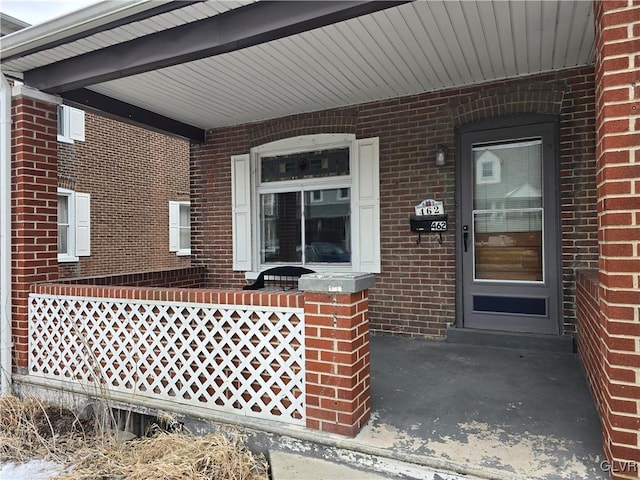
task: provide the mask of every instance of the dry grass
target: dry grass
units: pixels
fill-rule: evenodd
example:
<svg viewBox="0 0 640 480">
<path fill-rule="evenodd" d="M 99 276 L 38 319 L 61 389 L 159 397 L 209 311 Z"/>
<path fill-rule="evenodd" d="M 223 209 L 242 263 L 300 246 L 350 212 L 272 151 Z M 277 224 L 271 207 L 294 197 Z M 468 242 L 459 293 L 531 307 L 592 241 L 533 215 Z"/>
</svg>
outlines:
<svg viewBox="0 0 640 480">
<path fill-rule="evenodd" d="M 66 409 L 46 404 L 32 397 L 28 398 L 23 401 L 13 396 L 1 396 L 0 401 L 0 461 L 8 461 L 23 462 L 31 458 L 40 458 L 63 461 L 68 454 L 93 443 L 97 438 L 94 419 L 80 420 L 78 416 Z"/>
<path fill-rule="evenodd" d="M 12 396 L 0 397 L 0 461 L 10 461 L 22 462 L 32 458 L 52 459 L 66 465 L 73 465 L 71 471 L 58 476 L 60 480 L 118 479 L 137 480 L 206 480 L 267 480 L 268 466 L 263 456 L 255 456 L 248 451 L 239 437 L 230 439 L 222 435 L 193 436 L 188 434 L 160 432 L 152 437 L 119 443 L 112 438 L 101 433 L 96 427 L 99 422 L 92 420 L 82 421 L 70 411 L 48 405 L 31 398 L 22 401 Z"/>
</svg>

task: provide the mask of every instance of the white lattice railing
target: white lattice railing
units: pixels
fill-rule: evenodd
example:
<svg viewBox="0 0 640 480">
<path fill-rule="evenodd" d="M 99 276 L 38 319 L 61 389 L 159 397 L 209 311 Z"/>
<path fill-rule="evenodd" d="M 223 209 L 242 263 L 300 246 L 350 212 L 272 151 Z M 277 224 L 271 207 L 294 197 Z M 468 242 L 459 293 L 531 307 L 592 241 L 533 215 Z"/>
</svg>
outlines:
<svg viewBox="0 0 640 480">
<path fill-rule="evenodd" d="M 187 405 L 196 405 L 304 425 L 305 412 L 304 397 L 304 309 L 281 307 L 197 304 L 162 301 L 134 300 L 31 294 L 29 305 L 29 374 L 53 379 L 80 382 L 86 386 L 135 395 L 137 399 L 163 399 Z"/>
</svg>

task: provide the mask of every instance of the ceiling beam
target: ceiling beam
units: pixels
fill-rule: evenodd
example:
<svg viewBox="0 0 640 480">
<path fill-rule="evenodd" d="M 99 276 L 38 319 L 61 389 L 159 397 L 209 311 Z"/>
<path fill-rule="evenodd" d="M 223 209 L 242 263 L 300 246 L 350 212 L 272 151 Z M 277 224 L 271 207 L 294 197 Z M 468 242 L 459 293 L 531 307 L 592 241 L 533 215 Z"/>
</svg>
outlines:
<svg viewBox="0 0 640 480">
<path fill-rule="evenodd" d="M 261 1 L 200 20 L 77 56 L 25 72 L 23 81 L 28 85 L 49 93 L 61 93 L 116 79 L 238 50 L 399 5 L 410 1 Z"/>
<path fill-rule="evenodd" d="M 76 104 L 84 108 L 114 117 L 120 120 L 154 130 L 159 131 L 197 143 L 203 143 L 205 139 L 205 130 L 150 111 L 107 96 L 87 89 L 78 89 L 62 93 L 65 103 Z"/>
</svg>

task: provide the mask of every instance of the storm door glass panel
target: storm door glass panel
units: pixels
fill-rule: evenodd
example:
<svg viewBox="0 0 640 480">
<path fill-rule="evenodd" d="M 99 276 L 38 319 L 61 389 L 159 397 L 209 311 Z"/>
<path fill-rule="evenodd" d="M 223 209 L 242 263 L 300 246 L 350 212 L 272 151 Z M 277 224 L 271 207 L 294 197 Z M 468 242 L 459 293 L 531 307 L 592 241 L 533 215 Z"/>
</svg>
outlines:
<svg viewBox="0 0 640 480">
<path fill-rule="evenodd" d="M 319 262 L 328 263 L 346 263 L 351 261 L 350 204 L 349 188 L 340 188 L 336 189 L 329 189 L 309 191 L 305 192 L 305 263 Z"/>
<path fill-rule="evenodd" d="M 277 262 L 284 263 L 300 263 L 302 259 L 302 237 L 301 214 L 302 210 L 301 199 L 301 192 L 285 192 L 281 193 L 270 193 L 260 195 L 260 226 L 261 230 L 260 234 L 261 242 L 260 251 L 261 263 Z"/>
<path fill-rule="evenodd" d="M 474 280 L 540 282 L 544 281 L 543 260 L 543 203 L 542 140 L 529 140 L 495 145 L 473 146 L 474 178 L 473 186 Z"/>
</svg>

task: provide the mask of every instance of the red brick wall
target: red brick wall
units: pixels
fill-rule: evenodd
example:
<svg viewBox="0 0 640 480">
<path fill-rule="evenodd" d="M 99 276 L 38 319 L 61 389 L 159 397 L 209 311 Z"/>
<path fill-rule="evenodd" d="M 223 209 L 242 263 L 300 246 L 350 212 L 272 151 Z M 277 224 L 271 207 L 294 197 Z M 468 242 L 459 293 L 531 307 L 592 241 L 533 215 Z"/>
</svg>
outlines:
<svg viewBox="0 0 640 480">
<path fill-rule="evenodd" d="M 368 291 L 354 293 L 345 293 L 305 292 L 305 332 L 306 404 L 307 426 L 318 430 L 345 435 L 354 436 L 364 426 L 370 415 L 370 359 L 368 313 Z"/>
<path fill-rule="evenodd" d="M 455 199 L 454 127 L 463 123 L 496 115 L 531 112 L 554 113 L 560 116 L 561 146 L 564 322 L 566 331 L 573 331 L 575 323 L 575 269 L 597 266 L 597 238 L 595 188 L 594 80 L 592 67 L 575 69 L 472 87 L 377 102 L 328 111 L 309 113 L 259 123 L 212 130 L 208 132 L 206 145 L 192 147 L 191 177 L 194 245 L 193 261 L 208 268 L 210 285 L 216 287 L 236 287 L 244 283 L 244 274 L 232 271 L 231 232 L 231 189 L 230 156 L 249 152 L 249 148 L 274 140 L 299 135 L 325 133 L 354 133 L 359 138 L 380 136 L 381 216 L 382 273 L 370 293 L 370 316 L 372 329 L 391 333 L 442 336 L 448 323 L 455 319 Z M 416 245 L 416 237 L 409 229 L 408 218 L 416 204 L 426 197 L 442 199 L 451 225 L 440 246 L 434 236 L 426 236 L 420 245 Z M 436 168 L 434 158 L 436 148 L 441 145 L 448 148 L 449 160 L 446 166 Z"/>
<path fill-rule="evenodd" d="M 114 286 L 157 287 L 170 288 L 204 288 L 206 283 L 206 271 L 204 267 L 187 267 L 177 269 L 153 271 L 124 274 L 109 275 L 90 277 L 78 277 L 60 280 L 59 284 Z"/>
<path fill-rule="evenodd" d="M 84 142 L 77 141 L 73 144 L 59 143 L 58 186 L 91 194 L 91 257 L 81 257 L 78 263 L 60 263 L 60 277 L 88 276 L 189 266 L 189 257 L 178 257 L 168 248 L 168 201 L 189 200 L 189 146 L 187 142 L 98 115 L 86 113 L 86 138 Z"/>
<path fill-rule="evenodd" d="M 12 115 L 12 205 L 12 327 L 15 367 L 27 368 L 28 340 L 28 310 L 27 299 L 32 282 L 54 281 L 58 278 L 57 257 L 57 187 L 56 152 L 57 108 L 54 104 L 20 95 L 13 98 Z"/>
<path fill-rule="evenodd" d="M 611 464 L 613 478 L 637 478 L 640 465 L 640 413 L 638 407 L 640 392 L 640 293 L 638 288 L 640 281 L 640 137 L 639 131 L 640 91 L 640 3 L 631 1 L 596 2 L 595 11 L 596 41 L 597 183 L 600 252 L 599 267 L 599 318 L 600 364 L 586 364 L 589 377 L 602 376 L 601 386 L 593 385 L 594 393 L 603 418 L 605 455 Z"/>
<path fill-rule="evenodd" d="M 576 339 L 578 354 L 597 406 L 599 415 L 603 422 L 603 438 L 606 438 L 606 433 L 611 425 L 604 425 L 606 419 L 608 395 L 605 382 L 605 351 L 602 339 L 606 334 L 603 328 L 599 306 L 599 287 L 597 270 L 586 270 L 578 272 L 577 278 L 577 332 Z M 626 409 L 635 412 L 636 408 L 635 402 L 626 404 Z"/>
</svg>

